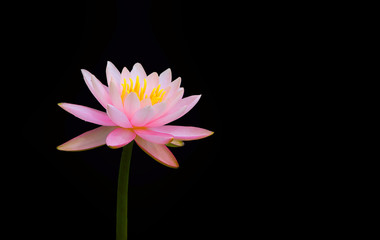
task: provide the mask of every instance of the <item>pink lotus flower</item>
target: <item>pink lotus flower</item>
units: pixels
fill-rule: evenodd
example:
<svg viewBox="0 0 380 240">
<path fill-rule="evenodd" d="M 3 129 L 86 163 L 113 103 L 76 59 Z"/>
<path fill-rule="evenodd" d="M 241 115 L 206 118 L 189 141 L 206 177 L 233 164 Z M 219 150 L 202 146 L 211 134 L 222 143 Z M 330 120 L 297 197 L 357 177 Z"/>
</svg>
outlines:
<svg viewBox="0 0 380 240">
<path fill-rule="evenodd" d="M 106 112 L 101 111 L 84 106 L 68 103 L 59 103 L 58 105 L 68 112 L 81 119 L 101 126 L 80 135 L 57 147 L 57 149 L 64 151 L 78 151 L 91 149 L 105 144 L 112 148 L 120 148 L 134 140 L 145 152 L 159 162 L 167 166 L 175 168 L 179 166 L 175 157 L 166 146 L 182 146 L 184 141 L 200 139 L 212 135 L 211 131 L 197 127 L 166 125 L 184 115 L 192 109 L 200 99 L 201 95 L 195 95 L 183 98 L 184 89 L 180 87 L 181 78 L 172 81 L 171 69 L 167 69 L 159 75 L 155 72 L 147 76 L 141 64 L 136 63 L 130 72 L 124 67 L 121 74 L 112 63 L 108 62 L 106 72 L 108 87 L 104 85 L 93 75 L 86 70 L 82 71 L 85 82 L 93 95 L 106 110 Z"/>
</svg>

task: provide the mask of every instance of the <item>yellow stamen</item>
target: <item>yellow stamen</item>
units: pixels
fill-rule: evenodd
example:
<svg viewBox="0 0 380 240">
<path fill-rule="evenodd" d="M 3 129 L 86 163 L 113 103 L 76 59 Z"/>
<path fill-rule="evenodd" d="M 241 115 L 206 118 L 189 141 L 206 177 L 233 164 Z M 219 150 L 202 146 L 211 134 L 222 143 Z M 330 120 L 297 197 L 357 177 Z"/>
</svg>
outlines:
<svg viewBox="0 0 380 240">
<path fill-rule="evenodd" d="M 144 99 L 149 97 L 151 101 L 152 105 L 153 105 L 162 101 L 164 96 L 166 92 L 162 89 L 160 89 L 161 86 L 159 85 L 151 91 L 151 93 L 146 94 L 147 82 L 145 78 L 144 81 L 143 86 L 140 84 L 138 75 L 137 77 L 136 75 L 136 80 L 134 85 L 132 78 L 129 78 L 129 84 L 127 84 L 127 80 L 125 78 L 123 83 L 121 83 L 122 90 L 121 91 L 121 95 L 122 101 L 124 104 L 124 100 L 127 95 L 133 92 L 135 92 L 141 102 Z"/>
</svg>

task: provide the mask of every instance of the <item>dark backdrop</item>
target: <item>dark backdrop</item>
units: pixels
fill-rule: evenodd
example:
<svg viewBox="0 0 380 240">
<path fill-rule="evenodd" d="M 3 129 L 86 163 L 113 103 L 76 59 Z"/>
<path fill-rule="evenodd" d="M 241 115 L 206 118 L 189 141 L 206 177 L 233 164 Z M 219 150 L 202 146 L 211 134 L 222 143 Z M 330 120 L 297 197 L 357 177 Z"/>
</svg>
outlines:
<svg viewBox="0 0 380 240">
<path fill-rule="evenodd" d="M 130 239 L 150 239 L 154 238 L 177 239 L 208 239 L 238 232 L 235 222 L 239 214 L 231 216 L 238 203 L 230 179 L 237 174 L 229 171 L 233 169 L 229 160 L 237 161 L 238 156 L 228 160 L 226 145 L 222 145 L 227 136 L 228 116 L 233 110 L 226 102 L 231 96 L 229 92 L 231 88 L 240 88 L 238 83 L 241 79 L 234 69 L 225 69 L 230 60 L 225 54 L 229 49 L 222 37 L 229 32 L 220 31 L 222 27 L 228 29 L 229 25 L 221 25 L 215 17 L 214 8 L 196 2 L 166 1 L 55 1 L 47 3 L 23 3 L 19 13 L 20 21 L 11 30 L 17 45 L 17 56 L 12 69 L 15 80 L 9 81 L 10 85 L 17 85 L 19 100 L 22 107 L 22 114 L 17 109 L 17 133 L 13 134 L 14 144 L 7 149 L 11 154 L 8 179 L 12 212 L 10 219 L 14 238 L 28 236 L 43 239 L 114 239 L 117 179 L 121 149 L 113 150 L 105 146 L 90 151 L 78 152 L 63 152 L 56 150 L 56 146 L 96 126 L 82 121 L 56 106 L 60 102 L 75 103 L 103 110 L 85 86 L 80 69 L 85 69 L 97 76 L 101 81 L 106 82 L 105 70 L 107 61 L 113 62 L 120 71 L 125 66 L 131 70 L 134 63 L 140 62 L 148 73 L 155 71 L 159 73 L 171 67 L 174 78 L 181 77 L 186 96 L 202 93 L 202 98 L 195 108 L 174 124 L 202 127 L 216 132 L 213 136 L 199 141 L 187 142 L 183 148 L 172 149 L 181 167 L 175 170 L 159 164 L 144 153 L 135 144 L 132 159 L 129 199 L 129 221 Z"/>
<path fill-rule="evenodd" d="M 301 235 L 307 229 L 313 235 L 321 225 L 308 220 L 323 209 L 323 200 L 307 180 L 318 161 L 308 165 L 318 151 L 307 150 L 312 145 L 306 137 L 313 125 L 303 125 L 310 116 L 304 115 L 304 110 L 310 108 L 296 92 L 307 95 L 310 88 L 305 88 L 305 79 L 310 79 L 316 71 L 306 71 L 311 65 L 306 56 L 314 56 L 309 49 L 318 49 L 305 29 L 312 29 L 304 17 L 293 15 L 299 9 L 292 6 L 269 3 L 265 6 L 226 1 L 208 5 L 203 1 L 152 1 L 144 0 L 67 1 L 16 1 L 3 6 L 2 43 L 3 72 L 2 79 L 2 136 L 4 140 L 1 167 L 3 207 L 7 239 L 115 239 L 115 223 L 117 176 L 121 150 L 112 150 L 105 146 L 90 151 L 78 152 L 62 152 L 55 149 L 58 145 L 96 126 L 76 118 L 57 106 L 58 102 L 69 102 L 102 109 L 85 85 L 80 69 L 87 69 L 105 83 L 107 61 L 112 61 L 120 70 L 125 66 L 131 70 L 134 63 L 140 62 L 148 72 L 161 72 L 171 67 L 174 78 L 181 77 L 186 96 L 203 94 L 198 104 L 175 124 L 202 127 L 216 132 L 210 138 L 186 143 L 183 148 L 172 149 L 181 166 L 175 170 L 161 165 L 134 146 L 130 180 L 129 211 L 130 240 L 143 239 L 238 239 Z M 298 127 L 303 134 L 294 133 Z"/>
</svg>

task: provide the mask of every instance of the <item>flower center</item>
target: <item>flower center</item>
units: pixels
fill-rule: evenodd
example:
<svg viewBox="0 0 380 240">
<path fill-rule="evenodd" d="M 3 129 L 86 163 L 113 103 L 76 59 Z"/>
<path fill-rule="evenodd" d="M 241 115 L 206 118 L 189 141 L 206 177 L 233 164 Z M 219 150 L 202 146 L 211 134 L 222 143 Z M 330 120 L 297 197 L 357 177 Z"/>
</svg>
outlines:
<svg viewBox="0 0 380 240">
<path fill-rule="evenodd" d="M 125 98 L 129 93 L 135 92 L 141 102 L 144 99 L 148 98 L 148 94 L 152 104 L 153 105 L 162 101 L 164 96 L 167 92 L 162 90 L 164 89 L 160 89 L 160 84 L 155 88 L 151 91 L 151 93 L 146 94 L 146 89 L 147 83 L 145 77 L 144 80 L 143 86 L 140 86 L 139 78 L 140 77 L 136 76 L 136 81 L 134 85 L 132 78 L 129 78 L 129 84 L 124 77 L 124 82 L 121 84 L 122 88 L 121 98 L 123 103 Z"/>
</svg>

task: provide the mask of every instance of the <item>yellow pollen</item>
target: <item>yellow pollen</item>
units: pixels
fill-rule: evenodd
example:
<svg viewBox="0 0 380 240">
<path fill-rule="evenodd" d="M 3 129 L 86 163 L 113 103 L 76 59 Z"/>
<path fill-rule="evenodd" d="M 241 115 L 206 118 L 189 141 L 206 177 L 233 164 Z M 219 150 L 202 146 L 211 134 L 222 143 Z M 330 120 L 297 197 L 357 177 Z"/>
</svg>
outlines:
<svg viewBox="0 0 380 240">
<path fill-rule="evenodd" d="M 159 85 L 151 91 L 150 95 L 145 93 L 146 91 L 147 83 L 145 78 L 144 77 L 144 82 L 142 88 L 140 85 L 139 78 L 140 77 L 136 76 L 136 81 L 134 85 L 132 78 L 129 78 L 129 84 L 128 84 L 126 79 L 124 79 L 123 83 L 121 83 L 122 90 L 121 95 L 122 102 L 124 103 L 124 100 L 127 95 L 133 92 L 137 95 L 140 101 L 149 97 L 151 101 L 152 105 L 153 105 L 162 101 L 164 96 L 167 92 L 162 89 L 160 89 L 161 86 Z"/>
</svg>

